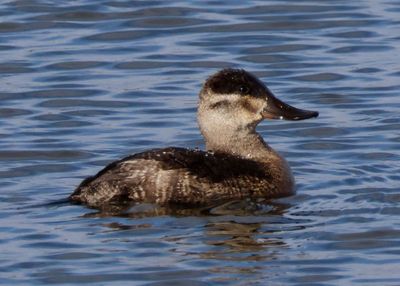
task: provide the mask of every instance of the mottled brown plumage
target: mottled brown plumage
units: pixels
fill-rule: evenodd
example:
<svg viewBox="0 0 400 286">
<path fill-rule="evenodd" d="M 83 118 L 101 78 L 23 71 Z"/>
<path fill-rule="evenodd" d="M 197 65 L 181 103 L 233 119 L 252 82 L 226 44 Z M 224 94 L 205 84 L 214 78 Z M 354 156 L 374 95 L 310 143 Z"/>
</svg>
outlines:
<svg viewBox="0 0 400 286">
<path fill-rule="evenodd" d="M 172 147 L 152 150 L 130 156 L 110 164 L 93 177 L 86 178 L 69 198 L 73 201 L 83 203 L 89 206 L 101 208 L 111 204 L 121 204 L 139 202 L 207 205 L 225 201 L 247 198 L 273 198 L 294 194 L 294 181 L 286 161 L 264 142 L 262 138 L 254 129 L 263 118 L 276 118 L 298 120 L 317 116 L 318 113 L 294 108 L 278 100 L 257 78 L 243 70 L 225 69 L 210 77 L 201 89 L 198 111 L 198 120 L 201 132 L 205 138 L 208 152 Z"/>
</svg>

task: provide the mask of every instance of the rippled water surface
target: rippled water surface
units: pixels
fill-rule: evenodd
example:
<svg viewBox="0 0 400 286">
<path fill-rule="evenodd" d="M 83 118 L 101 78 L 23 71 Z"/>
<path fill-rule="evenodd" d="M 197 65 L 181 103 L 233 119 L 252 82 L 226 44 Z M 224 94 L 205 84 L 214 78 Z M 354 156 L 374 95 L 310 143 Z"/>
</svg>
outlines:
<svg viewBox="0 0 400 286">
<path fill-rule="evenodd" d="M 0 283 L 7 285 L 82 284 L 105 285 L 293 285 L 399 285 L 400 281 L 400 162 L 400 4 L 396 0 L 331 1 L 225 1 L 160 1 L 78 0 L 74 1 L 10 0 L 0 3 L 0 250 Z M 161 146 L 204 147 L 195 116 L 198 90 L 206 77 L 223 67 L 240 67 L 255 73 L 282 99 L 296 106 L 318 110 L 320 118 L 299 122 L 263 122 L 258 129 L 265 139 L 288 159 L 296 177 L 298 193 L 294 196 L 259 205 L 248 202 L 239 202 L 209 210 L 169 209 L 140 205 L 124 214 L 113 215 L 59 201 L 66 198 L 83 178 L 96 172 L 107 163 L 130 153 Z"/>
</svg>

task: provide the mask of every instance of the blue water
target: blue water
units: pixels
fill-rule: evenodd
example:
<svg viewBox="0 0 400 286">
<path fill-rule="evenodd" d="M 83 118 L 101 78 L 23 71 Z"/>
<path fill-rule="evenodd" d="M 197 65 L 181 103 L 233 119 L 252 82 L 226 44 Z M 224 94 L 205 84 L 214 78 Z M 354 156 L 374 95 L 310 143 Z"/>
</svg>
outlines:
<svg viewBox="0 0 400 286">
<path fill-rule="evenodd" d="M 398 1 L 227 1 L 130 1 L 106 0 L 47 1 L 43 0 L 22 1 L 9 0 L 0 3 L 0 283 L 4 285 L 120 285 L 298 285 L 400 285 L 400 243 L 400 132 L 400 61 L 400 6 Z M 320 118 L 299 122 L 267 121 L 257 128 L 269 144 L 284 155 L 291 164 L 297 183 L 297 195 L 262 205 L 241 202 L 208 210 L 169 209 L 143 204 L 121 214 L 102 213 L 84 206 L 61 203 L 86 176 L 93 175 L 107 163 L 131 153 L 161 146 L 204 147 L 196 121 L 197 94 L 206 77 L 223 67 L 243 68 L 258 75 L 279 98 L 295 106 L 320 111 Z"/>
</svg>

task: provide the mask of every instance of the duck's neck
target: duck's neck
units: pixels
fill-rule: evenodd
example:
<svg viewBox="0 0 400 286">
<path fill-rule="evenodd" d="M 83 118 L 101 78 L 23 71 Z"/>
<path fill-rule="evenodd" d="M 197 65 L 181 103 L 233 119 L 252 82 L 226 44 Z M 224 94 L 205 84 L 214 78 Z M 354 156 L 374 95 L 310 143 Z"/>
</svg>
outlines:
<svg viewBox="0 0 400 286">
<path fill-rule="evenodd" d="M 198 120 L 201 132 L 205 139 L 207 150 L 229 154 L 256 161 L 267 166 L 269 172 L 275 180 L 275 184 L 282 190 L 293 192 L 294 184 L 294 180 L 291 173 L 290 168 L 285 159 L 272 149 L 255 130 L 256 123 L 252 126 L 241 125 L 237 120 L 233 119 L 229 121 L 225 121 L 221 118 L 205 113 L 200 109 L 198 116 Z"/>
<path fill-rule="evenodd" d="M 245 126 L 241 127 L 233 126 L 229 126 L 221 124 L 214 124 L 209 121 L 205 125 L 199 120 L 200 129 L 205 139 L 206 149 L 212 151 L 235 155 L 245 158 L 257 160 L 263 160 L 277 155 L 275 151 L 271 148 L 268 145 L 263 139 L 255 130 L 255 126 Z"/>
<path fill-rule="evenodd" d="M 207 150 L 229 154 L 259 161 L 270 160 L 282 160 L 280 156 L 270 147 L 256 131 L 256 126 L 262 119 L 260 114 L 258 118 L 256 115 L 249 116 L 247 112 L 238 112 L 234 117 L 229 110 L 222 108 L 213 108 L 211 103 L 200 100 L 198 108 L 197 118 L 200 129 L 205 141 Z"/>
</svg>

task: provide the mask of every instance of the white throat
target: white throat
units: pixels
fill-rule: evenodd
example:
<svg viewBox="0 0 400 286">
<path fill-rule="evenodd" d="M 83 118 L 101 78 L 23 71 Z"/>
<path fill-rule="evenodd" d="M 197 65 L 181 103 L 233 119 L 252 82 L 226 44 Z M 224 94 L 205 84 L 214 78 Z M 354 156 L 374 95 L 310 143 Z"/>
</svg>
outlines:
<svg viewBox="0 0 400 286">
<path fill-rule="evenodd" d="M 198 110 L 198 121 L 201 132 L 204 137 L 206 145 L 206 149 L 216 152 L 220 152 L 240 156 L 246 158 L 264 158 L 271 155 L 270 153 L 274 151 L 268 146 L 260 135 L 256 132 L 255 128 L 259 121 L 260 120 L 250 123 L 240 116 L 232 117 L 232 115 L 222 112 L 218 109 L 210 110 L 209 106 L 204 106 L 200 103 Z"/>
</svg>

